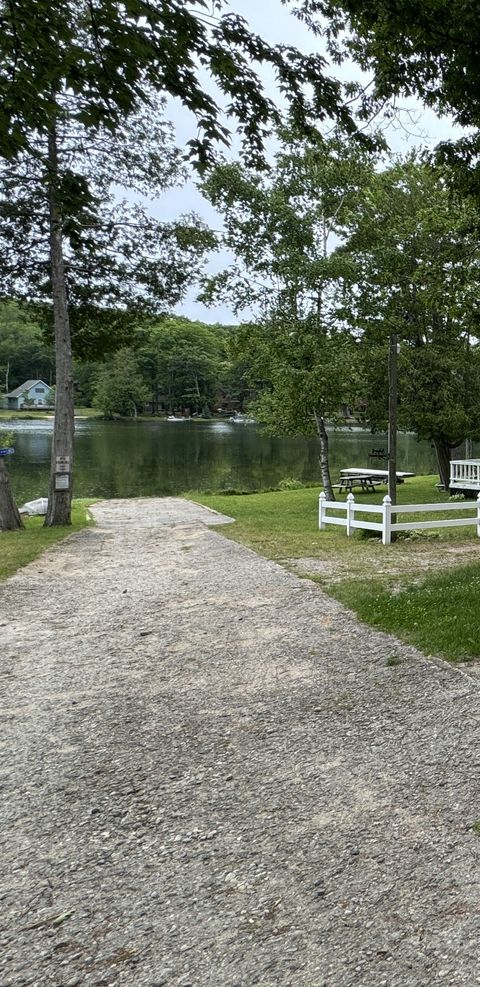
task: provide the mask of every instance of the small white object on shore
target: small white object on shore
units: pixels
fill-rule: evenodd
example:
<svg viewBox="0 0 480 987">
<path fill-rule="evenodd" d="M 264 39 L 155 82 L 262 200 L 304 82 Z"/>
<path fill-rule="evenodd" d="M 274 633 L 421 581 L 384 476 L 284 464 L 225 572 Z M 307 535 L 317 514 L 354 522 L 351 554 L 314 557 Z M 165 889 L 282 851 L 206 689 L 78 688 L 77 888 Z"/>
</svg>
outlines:
<svg viewBox="0 0 480 987">
<path fill-rule="evenodd" d="M 19 513 L 29 516 L 39 516 L 46 515 L 48 506 L 48 498 L 39 498 L 37 499 L 26 503 L 19 508 Z"/>
</svg>

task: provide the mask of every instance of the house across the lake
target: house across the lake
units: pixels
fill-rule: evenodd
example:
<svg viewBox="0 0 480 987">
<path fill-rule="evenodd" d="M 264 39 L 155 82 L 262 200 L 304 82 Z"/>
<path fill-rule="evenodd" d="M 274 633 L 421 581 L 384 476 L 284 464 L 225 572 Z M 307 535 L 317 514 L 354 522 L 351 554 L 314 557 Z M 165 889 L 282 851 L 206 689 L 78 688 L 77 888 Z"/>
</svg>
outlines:
<svg viewBox="0 0 480 987">
<path fill-rule="evenodd" d="M 12 410 L 50 408 L 54 406 L 54 390 L 47 384 L 41 380 L 28 380 L 6 395 L 7 401 L 7 408 Z"/>
</svg>

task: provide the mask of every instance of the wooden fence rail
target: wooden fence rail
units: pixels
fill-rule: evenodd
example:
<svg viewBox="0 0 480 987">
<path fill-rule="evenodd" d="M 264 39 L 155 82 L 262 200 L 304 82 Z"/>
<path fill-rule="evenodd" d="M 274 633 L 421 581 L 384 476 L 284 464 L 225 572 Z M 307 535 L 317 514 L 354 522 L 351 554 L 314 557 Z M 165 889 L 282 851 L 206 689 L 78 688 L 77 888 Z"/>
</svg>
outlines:
<svg viewBox="0 0 480 987">
<path fill-rule="evenodd" d="M 345 527 L 347 536 L 351 535 L 353 529 L 371 530 L 381 532 L 383 544 L 390 544 L 392 532 L 470 525 L 476 525 L 479 538 L 480 536 L 480 492 L 475 503 L 470 504 L 463 501 L 429 504 L 408 504 L 392 505 L 390 497 L 386 494 L 381 505 L 365 504 L 357 503 L 353 494 L 349 494 L 345 502 L 328 501 L 323 490 L 319 497 L 319 529 L 323 531 L 328 524 L 337 525 Z M 474 516 L 421 521 L 393 522 L 391 517 L 399 514 L 456 512 L 474 510 Z M 370 521 L 355 517 L 358 513 L 376 514 L 381 516 L 381 521 Z M 345 512 L 345 517 L 334 516 L 327 514 L 328 509 Z"/>
</svg>

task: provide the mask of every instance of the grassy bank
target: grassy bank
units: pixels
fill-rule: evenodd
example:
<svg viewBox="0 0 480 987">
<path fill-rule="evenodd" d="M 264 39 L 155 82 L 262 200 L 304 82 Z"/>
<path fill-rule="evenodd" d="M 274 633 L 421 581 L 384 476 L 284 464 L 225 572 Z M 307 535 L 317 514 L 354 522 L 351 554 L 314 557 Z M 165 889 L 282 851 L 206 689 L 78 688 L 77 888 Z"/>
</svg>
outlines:
<svg viewBox="0 0 480 987">
<path fill-rule="evenodd" d="M 26 412 L 8 410 L 4 409 L 0 409 L 0 421 L 27 420 L 44 420 L 52 416 L 52 412 L 44 411 L 36 411 L 30 410 Z"/>
<path fill-rule="evenodd" d="M 348 540 L 343 528 L 331 527 L 321 533 L 318 529 L 318 488 L 299 489 L 246 496 L 198 495 L 195 499 L 236 519 L 236 524 L 221 529 L 225 536 L 245 544 L 264 555 L 282 562 L 298 573 L 313 579 L 347 606 L 355 610 L 361 619 L 412 643 L 427 653 L 439 654 L 453 661 L 480 659 L 480 544 L 474 527 L 438 529 L 400 538 L 390 546 L 382 546 L 380 540 L 357 531 Z M 436 476 L 413 478 L 398 488 L 398 503 L 441 503 L 449 498 L 435 488 Z M 368 503 L 381 503 L 386 491 L 382 490 L 368 497 Z"/>
<path fill-rule="evenodd" d="M 86 418 L 103 418 L 103 413 L 96 408 L 88 407 L 79 407 L 74 409 L 74 413 L 75 417 Z"/>
<path fill-rule="evenodd" d="M 40 420 L 51 419 L 53 415 L 53 410 L 37 411 L 31 409 L 27 411 L 17 411 L 4 409 L 0 409 L 0 421 L 27 420 Z M 75 417 L 88 418 L 99 418 L 103 417 L 101 412 L 94 408 L 88 408 L 80 407 L 75 409 Z"/>
<path fill-rule="evenodd" d="M 19 569 L 40 556 L 44 550 L 91 523 L 87 517 L 87 507 L 93 501 L 77 499 L 73 502 L 72 511 L 72 525 L 67 527 L 43 528 L 43 517 L 32 517 L 25 520 L 25 529 L 15 532 L 0 532 L 0 581 L 6 579 Z"/>
</svg>

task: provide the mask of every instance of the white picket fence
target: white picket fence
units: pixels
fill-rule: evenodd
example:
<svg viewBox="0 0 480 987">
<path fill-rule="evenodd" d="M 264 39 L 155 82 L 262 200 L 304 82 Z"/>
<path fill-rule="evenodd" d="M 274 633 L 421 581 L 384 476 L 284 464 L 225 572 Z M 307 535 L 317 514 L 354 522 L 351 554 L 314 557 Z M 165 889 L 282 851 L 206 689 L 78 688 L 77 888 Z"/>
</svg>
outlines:
<svg viewBox="0 0 480 987">
<path fill-rule="evenodd" d="M 346 502 L 328 501 L 323 490 L 319 497 L 319 528 L 323 531 L 328 524 L 344 526 L 348 537 L 354 528 L 381 532 L 383 544 L 390 544 L 392 532 L 470 525 L 476 525 L 479 538 L 480 536 L 480 492 L 475 503 L 470 504 L 464 501 L 429 504 L 410 504 L 392 505 L 390 497 L 386 494 L 381 505 L 357 503 L 352 492 L 347 497 Z M 421 513 L 433 513 L 463 511 L 474 510 L 474 516 L 437 520 L 402 522 L 393 522 L 391 517 L 398 514 Z M 356 513 L 381 515 L 381 521 L 369 521 L 355 517 Z M 346 517 L 328 515 L 327 510 L 344 511 Z"/>
</svg>

